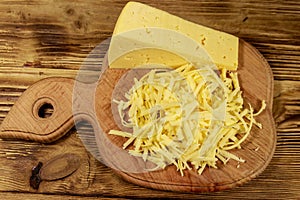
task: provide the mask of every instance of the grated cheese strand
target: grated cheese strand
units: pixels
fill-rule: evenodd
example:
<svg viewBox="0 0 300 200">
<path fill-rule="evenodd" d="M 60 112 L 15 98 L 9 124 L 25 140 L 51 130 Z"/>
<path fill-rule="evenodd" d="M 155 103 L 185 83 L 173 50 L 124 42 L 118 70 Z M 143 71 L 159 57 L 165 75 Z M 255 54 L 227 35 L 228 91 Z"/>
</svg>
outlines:
<svg viewBox="0 0 300 200">
<path fill-rule="evenodd" d="M 194 68 L 191 64 L 186 64 L 172 71 L 152 70 L 139 80 L 135 79 L 133 87 L 124 95 L 128 101 L 123 101 L 113 100 L 118 106 L 118 111 L 124 127 L 132 128 L 132 133 L 125 132 L 118 130 L 110 130 L 109 134 L 127 138 L 129 139 L 123 144 L 123 148 L 130 148 L 129 153 L 134 156 L 140 157 L 145 161 L 151 161 L 157 165 L 156 169 L 163 169 L 169 165 L 175 165 L 180 174 L 184 176 L 184 170 L 195 170 L 201 175 L 206 167 L 218 168 L 217 160 L 225 164 L 231 159 L 241 163 L 246 162 L 229 151 L 236 148 L 241 148 L 242 143 L 247 139 L 254 124 L 262 129 L 262 125 L 253 118 L 262 113 L 266 106 L 264 99 L 261 107 L 256 114 L 249 103 L 249 108 L 245 108 L 237 72 L 229 71 L 222 69 L 220 73 L 220 77 L 225 86 L 225 93 L 220 95 L 225 95 L 226 103 L 226 112 L 224 124 L 217 124 L 215 129 L 209 129 L 213 122 L 213 115 L 212 110 L 214 106 L 220 104 L 221 100 L 216 95 L 211 93 L 212 89 L 218 88 L 216 84 L 209 84 L 209 82 L 213 83 L 213 79 L 208 80 L 203 77 L 207 75 L 206 70 Z M 129 115 L 129 120 L 125 121 L 123 117 Z"/>
</svg>

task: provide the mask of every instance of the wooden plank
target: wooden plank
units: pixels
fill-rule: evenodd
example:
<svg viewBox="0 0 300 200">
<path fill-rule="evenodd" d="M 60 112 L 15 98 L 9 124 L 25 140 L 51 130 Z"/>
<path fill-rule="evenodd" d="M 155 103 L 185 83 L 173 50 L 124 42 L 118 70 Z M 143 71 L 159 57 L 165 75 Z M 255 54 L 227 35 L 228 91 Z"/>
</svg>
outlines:
<svg viewBox="0 0 300 200">
<path fill-rule="evenodd" d="M 100 196 L 88 197 L 79 196 L 73 195 L 75 196 L 69 195 L 58 195 L 40 194 L 21 193 L 20 192 L 16 193 L 10 192 L 2 192 L 1 195 L 2 198 L 5 199 L 24 200 L 38 200 L 42 199 L 49 200 L 60 200 L 63 198 L 70 200 L 78 200 L 79 198 L 85 200 L 93 200 L 101 198 L 103 200 L 116 200 L 127 199 L 125 198 L 104 197 Z"/>
<path fill-rule="evenodd" d="M 38 9 L 29 5 L 24 8 L 18 1 L 12 1 L 8 4 L 3 1 L 0 10 L 1 15 L 0 22 L 0 30 L 2 30 L 1 51 L 3 57 L 2 66 L 25 66 L 29 63 L 37 62 L 44 66 L 66 68 L 78 68 L 88 52 L 102 40 L 109 36 L 113 29 L 114 24 L 121 9 L 125 2 L 111 2 L 109 3 L 94 1 L 87 2 L 81 1 L 71 5 L 67 2 L 59 2 L 52 4 L 48 1 L 33 1 L 31 5 L 38 4 Z M 148 1 L 149 4 L 165 10 L 184 18 L 202 24 L 234 34 L 253 44 L 268 57 L 268 53 L 277 52 L 276 55 L 280 55 L 279 59 L 284 60 L 290 51 L 299 56 L 299 47 L 292 45 L 286 46 L 283 51 L 279 45 L 293 44 L 297 44 L 297 35 L 299 28 L 299 6 L 297 1 L 271 4 L 228 1 L 223 3 L 216 1 L 207 2 L 189 1 L 177 1 L 175 5 L 171 0 L 160 3 L 153 1 Z M 113 7 L 115 12 L 105 13 Z M 285 27 L 283 31 L 281 27 Z"/>
<path fill-rule="evenodd" d="M 269 167 L 257 178 L 241 187 L 228 191 L 202 195 L 196 194 L 187 194 L 164 192 L 152 190 L 133 185 L 124 181 L 114 174 L 111 170 L 95 160 L 87 153 L 82 145 L 80 140 L 76 137 L 75 132 L 71 132 L 69 136 L 52 145 L 43 145 L 35 143 L 15 141 L 1 141 L 0 159 L 2 172 L 0 185 L 2 191 L 7 191 L 56 194 L 65 194 L 85 196 L 102 195 L 107 196 L 138 197 L 143 198 L 166 197 L 205 198 L 211 197 L 222 198 L 228 195 L 237 198 L 241 198 L 248 194 L 255 195 L 256 198 L 262 198 L 267 199 L 271 188 L 275 188 L 277 193 L 276 198 L 284 197 L 288 198 L 298 195 L 300 187 L 299 174 L 295 173 L 299 169 L 300 155 L 296 153 L 284 156 L 279 153 L 283 150 L 278 149 Z M 74 152 L 82 158 L 79 170 L 70 176 L 61 180 L 50 182 L 42 182 L 38 191 L 34 190 L 28 186 L 31 168 L 36 165 L 38 161 L 45 162 L 58 154 Z"/>
<path fill-rule="evenodd" d="M 0 141 L 0 166 L 1 172 L 0 185 L 1 197 L 6 199 L 13 198 L 32 199 L 49 198 L 60 199 L 62 194 L 64 198 L 74 199 L 78 197 L 68 195 L 89 196 L 111 197 L 146 198 L 167 197 L 171 198 L 218 199 L 230 198 L 237 199 L 252 197 L 258 199 L 295 199 L 300 196 L 300 157 L 299 138 L 300 134 L 299 119 L 300 111 L 299 104 L 300 38 L 299 33 L 300 27 L 300 4 L 298 0 L 278 1 L 238 1 L 234 0 L 218 1 L 167 0 L 163 1 L 144 0 L 144 2 L 189 20 L 239 36 L 256 47 L 270 63 L 276 80 L 274 88 L 274 116 L 277 122 L 278 141 L 276 151 L 271 163 L 259 177 L 241 187 L 228 191 L 210 194 L 197 195 L 155 191 L 129 184 L 118 177 L 109 169 L 93 159 L 84 149 L 74 130 L 70 131 L 69 135 L 56 143 L 49 145 L 18 141 Z M 83 60 L 96 45 L 111 35 L 116 20 L 126 1 L 89 0 L 65 1 L 29 1 L 5 0 L 0 2 L 0 124 L 23 91 L 31 84 L 42 78 L 53 76 L 74 77 Z M 84 158 L 78 171 L 65 179 L 51 182 L 42 182 L 39 191 L 31 189 L 28 184 L 31 169 L 39 161 L 45 162 L 57 154 L 71 152 L 75 152 Z M 36 194 L 37 192 L 52 194 L 57 196 Z"/>
</svg>

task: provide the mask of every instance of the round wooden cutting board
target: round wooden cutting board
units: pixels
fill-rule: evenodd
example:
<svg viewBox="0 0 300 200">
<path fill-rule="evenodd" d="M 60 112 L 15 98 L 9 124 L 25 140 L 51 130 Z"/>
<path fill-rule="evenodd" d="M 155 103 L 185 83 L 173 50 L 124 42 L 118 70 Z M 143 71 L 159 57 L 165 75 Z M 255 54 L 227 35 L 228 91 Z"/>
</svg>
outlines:
<svg viewBox="0 0 300 200">
<path fill-rule="evenodd" d="M 261 106 L 261 101 L 266 100 L 267 108 L 255 119 L 262 124 L 263 128 L 253 127 L 249 136 L 242 144 L 242 148 L 230 151 L 245 160 L 245 164 L 230 160 L 225 166 L 221 162 L 217 162 L 217 169 L 207 167 L 201 175 L 192 170 L 186 170 L 182 177 L 174 166 L 169 166 L 162 170 L 152 171 L 146 171 L 140 168 L 148 164 L 141 159 L 130 156 L 127 150 L 122 150 L 122 145 L 127 139 L 117 136 L 109 135 L 108 131 L 119 128 L 113 115 L 112 102 L 112 96 L 117 83 L 129 71 L 125 69 L 113 69 L 107 68 L 102 71 L 98 82 L 83 83 L 66 78 L 49 78 L 38 82 L 26 90 L 13 107 L 0 127 L 0 138 L 6 138 L 23 139 L 46 143 L 55 141 L 67 133 L 74 125 L 73 118 L 87 121 L 93 125 L 96 143 L 89 143 L 91 148 L 86 148 L 93 153 L 93 149 L 99 152 L 101 157 L 96 158 L 113 169 L 119 175 L 126 180 L 141 186 L 157 189 L 187 192 L 200 192 L 215 191 L 233 188 L 246 182 L 255 177 L 264 170 L 272 158 L 276 144 L 276 135 L 275 126 L 272 115 L 273 83 L 273 77 L 270 67 L 261 54 L 253 46 L 240 39 L 239 50 L 239 63 L 238 72 L 240 84 L 245 104 L 250 103 L 257 111 Z M 52 104 L 54 111 L 50 118 L 39 117 L 38 112 L 43 104 Z M 25 117 L 19 118 L 20 113 L 29 113 Z M 80 91 L 74 89 L 75 85 L 80 85 Z M 131 87 L 129 79 L 127 87 Z M 86 107 L 80 103 L 80 101 L 88 106 Z M 81 99 L 78 104 L 75 103 Z"/>
<path fill-rule="evenodd" d="M 109 151 L 102 155 L 107 165 L 115 169 L 115 172 L 128 181 L 142 186 L 156 189 L 187 192 L 199 192 L 216 191 L 233 188 L 242 184 L 255 177 L 264 170 L 269 163 L 275 150 L 276 142 L 276 132 L 272 114 L 273 84 L 273 78 L 271 70 L 268 64 L 261 54 L 253 47 L 253 46 L 240 39 L 239 48 L 239 61 L 238 74 L 244 100 L 246 104 L 250 103 L 256 111 L 260 108 L 262 99 L 266 101 L 267 106 L 265 111 L 256 117 L 257 121 L 262 123 L 263 128 L 253 127 L 249 136 L 242 144 L 242 148 L 233 150 L 231 152 L 247 161 L 245 163 L 241 163 L 231 160 L 225 165 L 218 161 L 218 169 L 210 168 L 207 167 L 201 175 L 192 170 L 186 170 L 183 177 L 177 170 L 175 166 L 169 166 L 162 170 L 145 172 L 127 172 L 118 168 L 116 161 L 130 162 L 132 167 L 135 168 L 134 163 L 139 161 L 133 160 L 125 155 L 115 155 Z M 127 140 L 121 137 L 108 135 L 109 130 L 118 128 L 117 124 L 114 119 L 111 106 L 112 97 L 115 86 L 121 78 L 129 70 L 121 69 L 111 69 L 107 68 L 103 73 L 97 87 L 95 97 L 95 108 L 98 121 L 102 131 L 113 144 L 121 148 L 123 143 Z M 111 148 L 108 144 L 101 147 L 100 151 L 105 152 L 103 148 Z"/>
</svg>

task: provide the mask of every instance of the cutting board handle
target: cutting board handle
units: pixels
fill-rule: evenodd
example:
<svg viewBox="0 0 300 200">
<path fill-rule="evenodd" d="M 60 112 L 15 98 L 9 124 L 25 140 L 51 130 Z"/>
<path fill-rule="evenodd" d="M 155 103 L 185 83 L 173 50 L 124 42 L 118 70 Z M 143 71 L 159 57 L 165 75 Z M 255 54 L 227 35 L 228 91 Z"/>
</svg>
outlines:
<svg viewBox="0 0 300 200">
<path fill-rule="evenodd" d="M 72 107 L 72 103 L 73 87 L 76 80 L 69 78 L 58 78 L 47 78 L 37 82 L 27 89 L 21 96 L 11 109 L 7 116 L 4 120 L 0 127 L 0 138 L 13 139 L 20 139 L 34 141 L 44 143 L 50 143 L 55 141 L 64 136 L 74 125 L 74 121 Z M 50 116 L 45 116 L 41 114 L 42 109 L 46 106 L 52 107 L 53 111 Z M 84 115 L 78 114 L 77 117 L 84 118 Z"/>
</svg>

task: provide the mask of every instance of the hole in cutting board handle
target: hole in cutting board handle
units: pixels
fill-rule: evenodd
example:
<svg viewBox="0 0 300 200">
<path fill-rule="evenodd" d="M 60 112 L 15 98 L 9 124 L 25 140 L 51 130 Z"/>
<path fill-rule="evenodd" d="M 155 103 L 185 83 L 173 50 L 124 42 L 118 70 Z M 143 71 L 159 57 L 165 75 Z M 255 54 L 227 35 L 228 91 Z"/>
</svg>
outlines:
<svg viewBox="0 0 300 200">
<path fill-rule="evenodd" d="M 47 118 L 51 117 L 54 111 L 54 108 L 52 104 L 50 103 L 45 103 L 42 105 L 41 106 L 38 111 L 38 116 L 41 118 Z"/>
<path fill-rule="evenodd" d="M 42 97 L 33 103 L 33 107 L 32 112 L 34 117 L 39 120 L 47 120 L 51 117 L 53 117 L 57 103 L 56 101 L 49 97 Z"/>
</svg>

